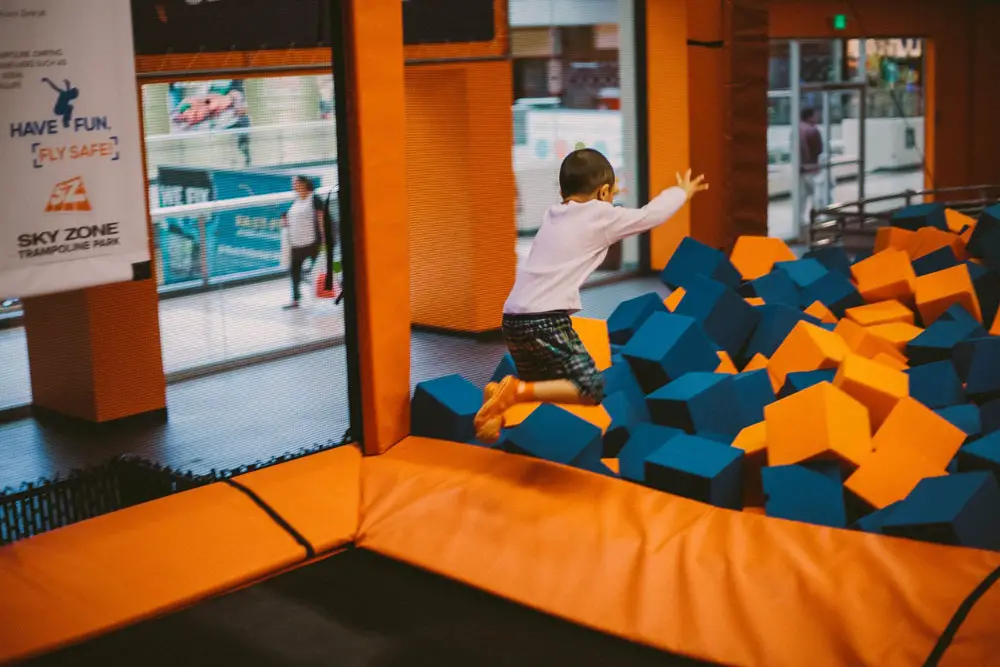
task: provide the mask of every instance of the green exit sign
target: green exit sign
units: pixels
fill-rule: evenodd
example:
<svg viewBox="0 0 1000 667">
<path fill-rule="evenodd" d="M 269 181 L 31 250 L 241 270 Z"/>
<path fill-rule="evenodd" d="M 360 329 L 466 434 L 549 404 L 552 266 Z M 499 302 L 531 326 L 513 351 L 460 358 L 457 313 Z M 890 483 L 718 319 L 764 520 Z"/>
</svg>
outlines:
<svg viewBox="0 0 1000 667">
<path fill-rule="evenodd" d="M 847 16 L 844 14 L 838 14 L 833 17 L 833 26 L 835 30 L 842 31 L 847 29 Z"/>
</svg>

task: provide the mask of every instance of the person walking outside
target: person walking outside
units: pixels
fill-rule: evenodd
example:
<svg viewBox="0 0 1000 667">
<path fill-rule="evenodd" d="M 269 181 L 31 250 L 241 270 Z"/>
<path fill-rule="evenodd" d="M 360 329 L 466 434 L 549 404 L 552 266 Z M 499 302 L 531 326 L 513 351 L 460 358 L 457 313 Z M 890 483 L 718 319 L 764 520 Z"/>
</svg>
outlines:
<svg viewBox="0 0 1000 667">
<path fill-rule="evenodd" d="M 800 141 L 800 172 L 799 176 L 800 194 L 800 207 L 798 212 L 798 222 L 802 231 L 810 222 L 808 215 L 811 207 L 815 207 L 817 199 L 817 179 L 820 169 L 820 158 L 823 153 L 823 144 L 822 137 L 817 125 L 816 113 L 814 109 L 808 108 L 801 111 L 801 120 L 799 125 Z"/>
<path fill-rule="evenodd" d="M 323 242 L 322 200 L 314 194 L 315 186 L 311 179 L 305 176 L 298 176 L 294 179 L 293 188 L 297 198 L 282 218 L 283 226 L 287 227 L 290 250 L 290 274 L 292 286 L 292 301 L 283 308 L 287 310 L 300 308 L 301 300 L 301 284 L 303 277 L 305 261 L 311 259 L 314 265 Z"/>
</svg>

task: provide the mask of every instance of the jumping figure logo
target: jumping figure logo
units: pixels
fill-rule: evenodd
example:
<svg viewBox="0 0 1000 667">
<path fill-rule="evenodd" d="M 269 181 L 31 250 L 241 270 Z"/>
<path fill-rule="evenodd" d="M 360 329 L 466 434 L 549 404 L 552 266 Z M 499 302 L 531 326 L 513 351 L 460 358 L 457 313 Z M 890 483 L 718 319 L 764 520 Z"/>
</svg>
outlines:
<svg viewBox="0 0 1000 667">
<path fill-rule="evenodd" d="M 47 83 L 57 95 L 57 99 L 53 109 L 54 115 L 62 117 L 63 128 L 69 128 L 74 112 L 73 100 L 80 96 L 79 89 L 73 86 L 69 80 L 64 80 L 64 88 L 58 86 L 47 77 L 42 79 L 42 82 Z"/>
<path fill-rule="evenodd" d="M 92 211 L 82 177 L 75 177 L 56 184 L 45 208 L 45 212 L 84 211 Z"/>
</svg>

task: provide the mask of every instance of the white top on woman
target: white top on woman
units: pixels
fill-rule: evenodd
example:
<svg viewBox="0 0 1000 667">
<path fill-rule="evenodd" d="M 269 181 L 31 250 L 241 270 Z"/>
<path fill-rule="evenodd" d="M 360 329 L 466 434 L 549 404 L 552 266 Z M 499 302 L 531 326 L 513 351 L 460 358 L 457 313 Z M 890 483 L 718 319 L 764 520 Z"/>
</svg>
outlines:
<svg viewBox="0 0 1000 667">
<path fill-rule="evenodd" d="M 312 195 L 302 198 L 297 198 L 288 211 L 287 218 L 289 233 L 289 240 L 292 246 L 298 248 L 315 245 L 318 241 L 316 233 L 317 213 Z"/>
</svg>

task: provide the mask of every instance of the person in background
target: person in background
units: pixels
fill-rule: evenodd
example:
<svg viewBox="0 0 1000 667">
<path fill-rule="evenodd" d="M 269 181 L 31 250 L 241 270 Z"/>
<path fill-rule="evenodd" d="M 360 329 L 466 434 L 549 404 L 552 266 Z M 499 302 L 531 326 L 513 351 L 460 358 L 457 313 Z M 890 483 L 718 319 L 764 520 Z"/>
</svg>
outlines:
<svg viewBox="0 0 1000 667">
<path fill-rule="evenodd" d="M 799 128 L 800 138 L 800 172 L 799 179 L 801 196 L 798 217 L 800 225 L 808 225 L 809 221 L 806 215 L 808 210 L 807 201 L 815 205 L 816 197 L 816 179 L 820 169 L 819 160 L 823 153 L 823 143 L 821 134 L 817 126 L 816 111 L 810 107 L 802 110 Z"/>
<path fill-rule="evenodd" d="M 282 225 L 288 229 L 288 236 L 291 255 L 290 262 L 290 274 L 292 285 L 292 300 L 284 309 L 298 309 L 301 301 L 301 286 L 304 265 L 307 259 L 311 259 L 315 264 L 323 239 L 322 200 L 314 195 L 315 185 L 307 176 L 298 176 L 294 179 L 293 188 L 297 198 L 282 218 Z"/>
</svg>

